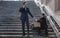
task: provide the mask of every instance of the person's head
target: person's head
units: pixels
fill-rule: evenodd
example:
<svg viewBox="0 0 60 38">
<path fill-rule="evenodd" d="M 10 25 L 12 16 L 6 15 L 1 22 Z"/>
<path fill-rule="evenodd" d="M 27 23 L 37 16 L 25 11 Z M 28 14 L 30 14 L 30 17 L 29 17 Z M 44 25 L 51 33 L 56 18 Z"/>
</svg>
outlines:
<svg viewBox="0 0 60 38">
<path fill-rule="evenodd" d="M 23 6 L 27 7 L 27 2 L 23 2 Z"/>
<path fill-rule="evenodd" d="M 43 12 L 42 17 L 45 17 L 45 14 Z"/>
</svg>

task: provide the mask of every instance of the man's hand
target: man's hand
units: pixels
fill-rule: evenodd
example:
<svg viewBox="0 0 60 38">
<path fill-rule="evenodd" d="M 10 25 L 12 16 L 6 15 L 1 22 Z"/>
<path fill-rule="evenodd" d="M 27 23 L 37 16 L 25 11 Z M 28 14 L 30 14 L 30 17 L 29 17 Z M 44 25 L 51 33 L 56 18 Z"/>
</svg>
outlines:
<svg viewBox="0 0 60 38">
<path fill-rule="evenodd" d="M 34 16 L 31 18 L 36 18 Z"/>
</svg>

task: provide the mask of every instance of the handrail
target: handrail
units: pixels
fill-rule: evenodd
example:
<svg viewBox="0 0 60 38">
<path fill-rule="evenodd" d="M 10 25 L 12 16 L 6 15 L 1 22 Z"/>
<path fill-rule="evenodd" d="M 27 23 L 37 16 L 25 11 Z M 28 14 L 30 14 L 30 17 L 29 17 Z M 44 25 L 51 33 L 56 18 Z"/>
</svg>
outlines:
<svg viewBox="0 0 60 38">
<path fill-rule="evenodd" d="M 45 8 L 47 8 L 44 4 L 43 6 L 39 0 L 35 0 L 35 2 L 38 6 L 39 7 L 40 7 L 41 12 L 45 14 L 47 16 L 47 20 L 48 20 L 51 26 L 56 34 L 57 38 L 60 38 L 60 33 L 57 28 L 56 25 L 57 24 L 54 24 L 53 20 L 55 19 L 52 20 L 51 16 L 52 17 L 54 16 L 51 14 L 50 16 L 49 12 L 52 13 L 50 11 L 47 11 L 49 10 Z M 38 3 L 38 1 L 39 1 L 39 2 Z M 39 5 L 39 3 L 40 3 L 40 4 Z"/>
<path fill-rule="evenodd" d="M 57 28 L 55 23 L 55 21 L 53 21 L 54 19 L 52 19 L 53 17 L 52 16 L 48 16 L 49 18 L 47 18 L 52 28 L 53 28 L 54 31 L 56 33 L 57 38 L 60 38 L 60 33 L 59 33 L 59 30 Z M 45 11 L 46 14 L 48 13 L 46 13 L 47 11 Z M 52 18 L 51 18 L 52 17 Z"/>
<path fill-rule="evenodd" d="M 54 23 L 51 19 L 52 19 L 51 16 L 48 16 L 47 20 L 48 19 L 51 26 L 56 34 L 57 38 L 60 38 L 60 33 Z"/>
<path fill-rule="evenodd" d="M 53 17 L 54 19 L 57 23 L 60 28 L 60 23 L 57 21 L 60 21 L 55 18 L 57 17 Z"/>
</svg>

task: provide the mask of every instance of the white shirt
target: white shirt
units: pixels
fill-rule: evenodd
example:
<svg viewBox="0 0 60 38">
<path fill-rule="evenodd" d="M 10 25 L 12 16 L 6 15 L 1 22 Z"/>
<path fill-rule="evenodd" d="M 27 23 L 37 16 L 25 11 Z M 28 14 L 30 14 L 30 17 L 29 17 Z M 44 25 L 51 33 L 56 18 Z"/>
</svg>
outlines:
<svg viewBox="0 0 60 38">
<path fill-rule="evenodd" d="M 26 11 L 26 7 L 24 6 L 22 7 L 25 8 Z"/>
</svg>

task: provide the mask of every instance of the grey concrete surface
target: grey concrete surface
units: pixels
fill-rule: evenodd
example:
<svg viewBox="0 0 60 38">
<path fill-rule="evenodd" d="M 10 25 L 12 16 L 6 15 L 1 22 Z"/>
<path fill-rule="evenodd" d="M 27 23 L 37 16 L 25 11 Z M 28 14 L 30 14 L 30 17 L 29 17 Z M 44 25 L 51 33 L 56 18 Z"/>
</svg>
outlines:
<svg viewBox="0 0 60 38">
<path fill-rule="evenodd" d="M 10 1 L 10 2 L 9 1 L 6 1 L 4 2 L 4 1 L 0 1 L 0 29 L 22 29 L 22 28 L 18 28 L 22 26 L 18 25 L 18 24 L 20 24 L 20 13 L 19 13 L 19 8 L 22 7 L 22 4 L 23 2 L 20 1 L 16 1 L 14 2 L 14 1 Z M 34 16 L 41 16 L 41 12 L 40 9 L 35 4 L 33 1 L 28 2 L 28 6 L 30 9 L 31 12 Z M 0 32 L 22 32 L 21 30 L 0 30 Z M 43 36 L 38 36 L 37 33 L 32 34 L 33 36 L 32 38 L 49 38 L 44 36 L 44 33 Z M 32 18 L 29 16 L 30 22 L 32 22 Z M 5 35 L 9 35 L 9 33 Z M 13 33 L 10 34 L 14 35 Z M 1 24 L 4 24 L 4 25 L 1 25 Z M 8 24 L 8 25 L 5 25 L 5 24 Z M 8 38 L 8 37 L 5 37 L 5 38 Z M 4 25 L 6 26 L 4 27 Z M 18 36 L 19 34 L 17 34 Z M 11 38 L 10 36 L 9 38 Z M 3 36 L 3 33 L 2 33 Z M 15 33 L 16 36 L 16 33 Z M 11 24 L 11 25 L 10 24 Z M 14 24 L 15 24 L 15 25 Z M 17 25 L 16 25 L 17 24 Z M 10 27 L 11 26 L 11 27 Z M 31 29 L 31 28 L 30 28 Z M 31 31 L 31 30 L 30 30 Z M 1 38 L 2 38 L 2 37 Z M 16 38 L 16 37 L 15 38 Z"/>
</svg>

